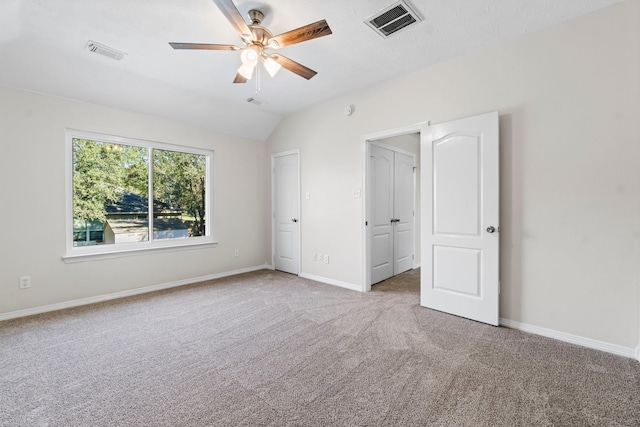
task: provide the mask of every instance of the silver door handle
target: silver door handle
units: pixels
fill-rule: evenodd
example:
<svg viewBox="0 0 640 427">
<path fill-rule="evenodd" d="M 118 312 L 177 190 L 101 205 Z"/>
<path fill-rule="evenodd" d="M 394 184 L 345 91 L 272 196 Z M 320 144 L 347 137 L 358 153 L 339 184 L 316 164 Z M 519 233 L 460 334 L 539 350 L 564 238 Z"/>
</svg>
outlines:
<svg viewBox="0 0 640 427">
<path fill-rule="evenodd" d="M 490 226 L 485 230 L 489 233 L 494 233 L 496 231 L 495 227 L 491 226 Z"/>
</svg>

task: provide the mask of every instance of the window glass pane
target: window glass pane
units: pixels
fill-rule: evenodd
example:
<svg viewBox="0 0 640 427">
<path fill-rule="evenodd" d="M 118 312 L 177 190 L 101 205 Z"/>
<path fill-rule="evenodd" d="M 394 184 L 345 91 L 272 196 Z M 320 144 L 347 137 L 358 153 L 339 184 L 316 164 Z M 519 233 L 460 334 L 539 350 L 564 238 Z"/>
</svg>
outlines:
<svg viewBox="0 0 640 427">
<path fill-rule="evenodd" d="M 67 254 L 69 258 L 108 254 L 122 250 L 131 251 L 143 251 L 215 243 L 205 210 L 209 208 L 211 202 L 210 173 L 213 159 L 211 151 L 140 140 L 96 134 L 88 132 L 67 130 L 67 140 L 71 151 L 69 185 L 72 191 L 70 228 L 67 232 L 68 239 Z M 126 244 L 126 249 L 118 246 Z"/>
<path fill-rule="evenodd" d="M 153 217 L 154 239 L 166 239 L 205 236 L 205 210 L 206 156 L 188 153 L 167 150 L 153 149 L 153 175 L 154 209 Z"/>
<path fill-rule="evenodd" d="M 120 144 L 73 138 L 73 246 L 79 246 L 137 242 L 149 240 L 148 213 L 148 157 L 146 148 Z"/>
</svg>

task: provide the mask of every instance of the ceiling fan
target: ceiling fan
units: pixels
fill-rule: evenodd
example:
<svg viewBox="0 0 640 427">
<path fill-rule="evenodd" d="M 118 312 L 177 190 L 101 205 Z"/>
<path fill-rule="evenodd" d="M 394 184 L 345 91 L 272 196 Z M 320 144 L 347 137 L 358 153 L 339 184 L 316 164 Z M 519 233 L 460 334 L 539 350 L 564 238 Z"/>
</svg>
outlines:
<svg viewBox="0 0 640 427">
<path fill-rule="evenodd" d="M 266 70 L 273 77 L 282 67 L 302 77 L 309 79 L 315 76 L 317 72 L 278 53 L 269 53 L 268 49 L 276 49 L 332 34 L 330 27 L 324 19 L 320 21 L 274 36 L 268 29 L 260 25 L 264 17 L 263 12 L 254 8 L 247 13 L 252 23 L 247 25 L 232 0 L 212 0 L 239 34 L 244 47 L 232 45 L 191 43 L 168 43 L 175 49 L 220 50 L 241 51 L 241 59 L 242 63 L 233 82 L 238 83 L 246 83 L 252 76 L 255 69 L 259 62 L 263 63 Z"/>
</svg>

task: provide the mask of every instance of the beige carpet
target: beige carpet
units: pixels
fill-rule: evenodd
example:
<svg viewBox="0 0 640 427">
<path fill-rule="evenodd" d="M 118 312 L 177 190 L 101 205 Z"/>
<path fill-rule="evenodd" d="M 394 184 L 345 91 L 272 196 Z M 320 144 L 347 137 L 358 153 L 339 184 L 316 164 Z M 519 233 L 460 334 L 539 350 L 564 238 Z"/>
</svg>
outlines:
<svg viewBox="0 0 640 427">
<path fill-rule="evenodd" d="M 365 294 L 337 288 L 278 272 L 263 271 L 111 302 L 0 323 L 0 426 L 284 426 L 289 425 L 312 426 L 547 426 L 640 426 L 640 363 L 632 360 L 512 330 L 485 325 L 419 307 L 417 270 L 376 285 L 372 292 Z"/>
</svg>

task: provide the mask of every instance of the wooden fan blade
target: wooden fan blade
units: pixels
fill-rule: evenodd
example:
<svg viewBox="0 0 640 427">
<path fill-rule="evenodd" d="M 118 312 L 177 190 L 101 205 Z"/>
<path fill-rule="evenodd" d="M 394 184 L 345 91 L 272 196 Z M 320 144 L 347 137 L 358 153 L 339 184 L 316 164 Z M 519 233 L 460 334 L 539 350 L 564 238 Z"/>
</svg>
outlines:
<svg viewBox="0 0 640 427">
<path fill-rule="evenodd" d="M 275 41 L 278 45 L 270 46 L 276 48 L 287 46 L 328 35 L 333 34 L 325 19 L 320 21 L 316 22 L 287 32 L 270 38 L 270 42 Z"/>
<path fill-rule="evenodd" d="M 315 76 L 317 72 L 299 63 L 279 54 L 272 54 L 271 57 L 273 59 L 279 64 L 286 69 L 308 80 Z"/>
<path fill-rule="evenodd" d="M 245 34 L 251 35 L 252 34 L 247 24 L 234 4 L 231 0 L 213 0 L 219 9 L 240 35 Z"/>
<path fill-rule="evenodd" d="M 190 43 L 184 43 L 168 42 L 175 49 L 185 49 L 208 50 L 226 50 L 235 51 L 240 49 L 239 47 L 232 45 L 212 44 Z"/>
<path fill-rule="evenodd" d="M 233 82 L 234 83 L 246 83 L 247 81 L 248 80 L 239 73 L 237 73 Z"/>
</svg>

